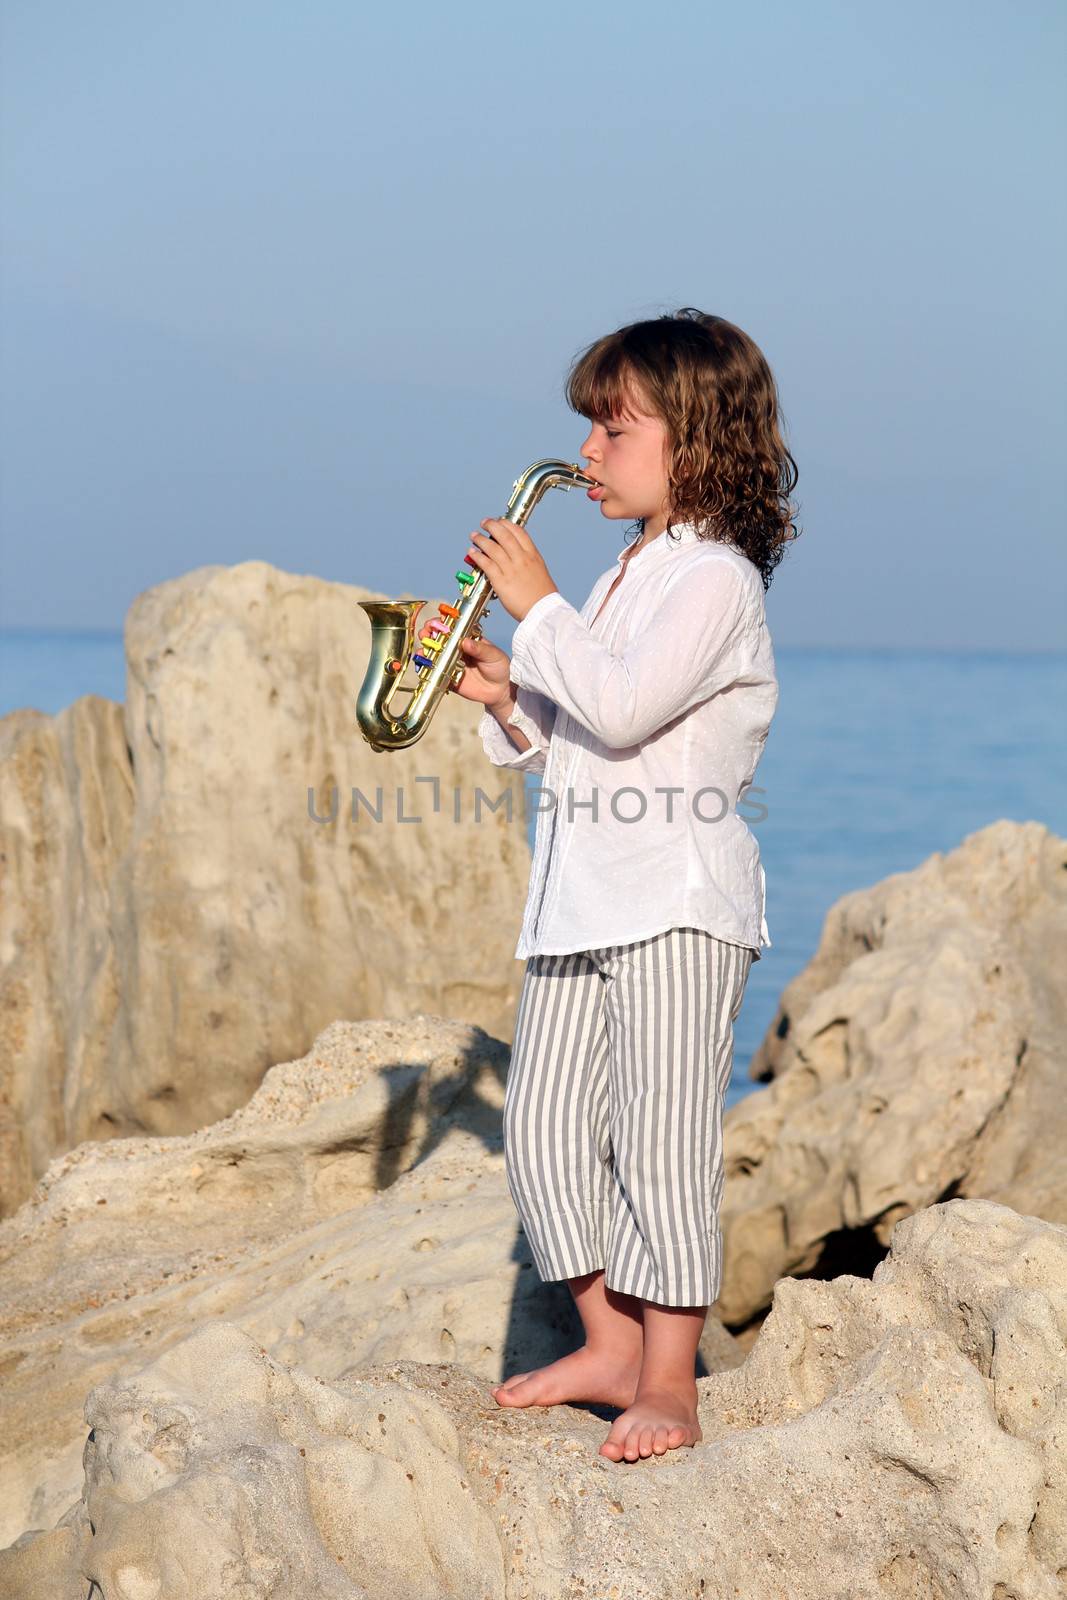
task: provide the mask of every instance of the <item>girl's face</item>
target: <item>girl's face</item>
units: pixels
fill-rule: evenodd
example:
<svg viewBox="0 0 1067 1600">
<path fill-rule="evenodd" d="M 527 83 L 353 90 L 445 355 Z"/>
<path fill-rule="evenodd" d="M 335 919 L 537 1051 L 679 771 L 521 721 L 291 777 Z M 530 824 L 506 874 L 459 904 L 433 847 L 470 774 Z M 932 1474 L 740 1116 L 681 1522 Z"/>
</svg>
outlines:
<svg viewBox="0 0 1067 1600">
<path fill-rule="evenodd" d="M 621 416 L 593 421 L 580 453 L 587 461 L 586 473 L 604 487 L 592 493 L 606 518 L 632 520 L 645 518 L 645 538 L 654 537 L 666 528 L 668 484 L 666 461 L 667 432 L 664 422 L 632 403 Z"/>
</svg>

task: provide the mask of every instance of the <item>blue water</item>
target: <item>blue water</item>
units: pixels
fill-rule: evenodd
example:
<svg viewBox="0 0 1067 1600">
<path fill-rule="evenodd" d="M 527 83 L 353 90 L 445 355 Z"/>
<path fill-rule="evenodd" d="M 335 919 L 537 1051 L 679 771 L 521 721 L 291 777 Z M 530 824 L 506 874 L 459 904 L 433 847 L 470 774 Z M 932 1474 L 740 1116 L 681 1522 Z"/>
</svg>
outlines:
<svg viewBox="0 0 1067 1600">
<path fill-rule="evenodd" d="M 745 813 L 759 841 L 768 883 L 767 919 L 773 947 L 754 963 L 736 1033 L 735 1064 L 728 1105 L 752 1090 L 747 1067 L 773 1016 L 782 988 L 811 958 L 828 908 L 841 895 L 956 847 L 966 835 L 1000 818 L 1044 823 L 1062 836 L 1067 834 L 1067 746 L 1062 729 L 1067 702 L 1067 654 L 1016 654 L 776 648 L 780 700 L 752 795 L 769 813 L 758 822 L 754 804 Z M 0 714 L 27 704 L 52 713 L 88 691 L 120 701 L 124 695 L 124 664 L 121 633 L 0 632 Z"/>
<path fill-rule="evenodd" d="M 118 701 L 125 699 L 125 662 L 121 631 L 29 630 L 0 630 L 0 716 L 24 706 L 54 714 L 82 695 L 92 693 Z"/>
</svg>

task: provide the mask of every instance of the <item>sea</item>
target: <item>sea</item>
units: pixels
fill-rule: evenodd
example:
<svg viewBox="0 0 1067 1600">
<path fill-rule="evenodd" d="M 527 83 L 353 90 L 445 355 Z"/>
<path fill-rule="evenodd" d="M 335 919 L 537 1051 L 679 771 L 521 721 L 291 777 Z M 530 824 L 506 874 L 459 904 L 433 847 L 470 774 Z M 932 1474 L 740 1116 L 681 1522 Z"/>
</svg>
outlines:
<svg viewBox="0 0 1067 1600">
<path fill-rule="evenodd" d="M 782 989 L 812 958 L 829 908 L 842 894 L 916 867 L 934 853 L 951 851 L 968 835 L 1001 818 L 1042 822 L 1061 837 L 1067 835 L 1067 652 L 1017 653 L 775 647 L 780 697 L 764 754 L 742 813 L 758 840 L 767 880 L 767 921 L 772 945 L 753 966 L 735 1031 L 734 1066 L 727 1107 L 757 1087 L 747 1075 L 751 1060 L 775 1015 Z M 0 630 L 0 716 L 23 706 L 52 714 L 85 693 L 121 700 L 126 692 L 122 632 Z M 536 818 L 528 806 L 531 840 Z"/>
</svg>

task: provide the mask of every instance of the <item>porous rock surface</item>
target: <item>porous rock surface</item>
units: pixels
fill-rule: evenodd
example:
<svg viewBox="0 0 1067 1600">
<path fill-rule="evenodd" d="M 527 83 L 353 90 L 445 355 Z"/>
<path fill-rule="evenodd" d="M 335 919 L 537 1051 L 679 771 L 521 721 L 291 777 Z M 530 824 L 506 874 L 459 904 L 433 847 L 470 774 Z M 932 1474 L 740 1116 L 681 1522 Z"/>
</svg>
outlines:
<svg viewBox="0 0 1067 1600">
<path fill-rule="evenodd" d="M 239 1322 L 274 1351 L 329 1377 L 384 1348 L 436 1360 L 448 1335 L 433 1313 L 470 1320 L 484 1265 L 507 1273 L 506 1191 L 489 1199 L 484 1178 L 499 1167 L 499 1102 L 507 1048 L 473 1027 L 425 1015 L 406 1022 L 333 1023 L 304 1059 L 272 1068 L 247 1106 L 192 1135 L 88 1142 L 55 1159 L 27 1202 L 0 1226 L 0 1371 L 3 1375 L 3 1449 L 0 1460 L 0 1543 L 67 1504 L 81 1477 L 82 1407 L 86 1390 L 105 1374 L 183 1338 L 199 1321 L 220 1315 Z M 432 1291 L 442 1249 L 451 1259 L 441 1282 L 470 1283 L 471 1305 Z M 458 1342 L 466 1359 L 475 1363 L 480 1343 Z M 498 1251 L 485 1262 L 485 1241 L 499 1233 Z"/>
<path fill-rule="evenodd" d="M 1067 1229 L 986 1201 L 951 1200 L 899 1221 L 873 1279 L 781 1280 L 759 1338 L 741 1367 L 699 1380 L 702 1441 L 692 1448 L 619 1464 L 597 1454 L 606 1426 L 578 1407 L 499 1409 L 464 1364 L 383 1361 L 324 1381 L 274 1358 L 257 1340 L 228 1321 L 211 1321 L 158 1357 L 100 1383 L 87 1397 L 84 1493 L 51 1530 L 30 1531 L 0 1558 L 0 1581 L 23 1600 L 64 1600 L 90 1592 L 101 1600 L 184 1600 L 189 1594 L 245 1600 L 284 1594 L 355 1600 L 560 1600 L 745 1596 L 745 1600 L 1060 1599 L 1067 1576 Z"/>
<path fill-rule="evenodd" d="M 717 1309 L 728 1326 L 737 1327 L 768 1304 L 779 1277 L 821 1271 L 829 1261 L 883 1253 L 896 1220 L 946 1197 L 989 1198 L 1025 1214 L 1067 1223 L 1067 842 L 1039 823 L 1001 820 L 965 838 L 957 848 L 839 899 L 827 915 L 818 949 L 806 968 L 784 988 L 776 1015 L 749 1071 L 770 1086 L 733 1106 L 725 1117 L 724 1280 Z"/>
<path fill-rule="evenodd" d="M 489 1382 L 556 1358 L 577 1344 L 580 1328 L 566 1286 L 540 1283 L 505 1183 L 500 1132 L 507 1047 L 475 1027 L 423 1014 L 405 1022 L 334 1023 L 303 1060 L 273 1067 L 248 1105 L 212 1127 L 188 1136 L 88 1143 L 56 1159 L 28 1202 L 0 1228 L 0 1545 L 59 1516 L 81 1484 L 84 1396 L 92 1384 L 183 1339 L 205 1320 L 223 1318 L 239 1325 L 276 1357 L 328 1380 L 363 1362 L 402 1357 L 426 1362 L 457 1361 Z M 712 1315 L 700 1348 L 706 1371 L 740 1361 L 741 1350 Z"/>
<path fill-rule="evenodd" d="M 521 776 L 489 764 L 477 735 L 478 706 L 447 694 L 423 738 L 405 752 L 374 753 L 359 734 L 354 707 L 369 655 L 370 623 L 357 601 L 381 595 L 254 562 L 197 569 L 140 594 L 125 619 L 126 704 L 87 695 L 54 717 L 23 709 L 0 719 L 0 1216 L 24 1199 L 52 1156 L 82 1142 L 138 1133 L 177 1134 L 210 1124 L 246 1102 L 269 1066 L 304 1053 L 320 1030 L 337 1018 L 408 1016 L 417 1009 L 460 1018 L 510 1039 L 522 969 L 513 956 L 529 874 Z M 455 928 L 463 927 L 462 959 L 456 957 Z"/>
<path fill-rule="evenodd" d="M 248 1106 L 194 1135 L 91 1142 L 55 1160 L 27 1203 L 0 1227 L 0 1546 L 0 1592 L 31 1600 L 169 1600 L 169 1596 L 478 1596 L 831 1600 L 1058 1600 L 1067 1590 L 1067 1218 L 1064 1214 L 1062 949 L 1067 848 L 1038 824 L 1001 823 L 833 908 L 815 959 L 787 991 L 754 1070 L 768 1084 L 726 1114 L 725 1282 L 702 1343 L 701 1444 L 634 1464 L 598 1456 L 609 1421 L 594 1408 L 499 1409 L 488 1383 L 573 1349 L 579 1334 L 570 1295 L 537 1279 L 506 1188 L 499 1136 L 507 1045 L 446 1016 L 331 1024 L 306 1056 L 270 1071 Z M 870 1277 L 838 1269 L 843 1240 L 889 1249 Z M 750 1349 L 726 1332 L 771 1307 Z"/>
</svg>

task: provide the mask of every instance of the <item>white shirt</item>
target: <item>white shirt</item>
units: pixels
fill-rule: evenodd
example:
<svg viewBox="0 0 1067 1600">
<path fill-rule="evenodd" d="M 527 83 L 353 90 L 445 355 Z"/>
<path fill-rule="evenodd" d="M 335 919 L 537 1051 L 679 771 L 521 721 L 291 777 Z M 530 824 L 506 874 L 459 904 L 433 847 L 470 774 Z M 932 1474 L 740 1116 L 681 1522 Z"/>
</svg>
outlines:
<svg viewBox="0 0 1067 1600">
<path fill-rule="evenodd" d="M 487 710 L 477 728 L 487 754 L 495 765 L 544 774 L 526 907 L 515 957 L 564 953 L 641 940 L 676 926 L 696 927 L 759 952 L 771 946 L 765 915 L 765 880 L 757 841 L 735 806 L 754 776 L 777 703 L 778 686 L 759 570 L 735 545 L 700 539 L 692 524 L 681 525 L 617 560 L 598 580 L 580 613 L 557 591 L 539 598 L 514 631 L 510 676 L 518 691 L 509 723 L 526 734 L 532 748 L 520 752 Z M 602 616 L 596 615 L 621 567 L 626 569 Z"/>
</svg>

